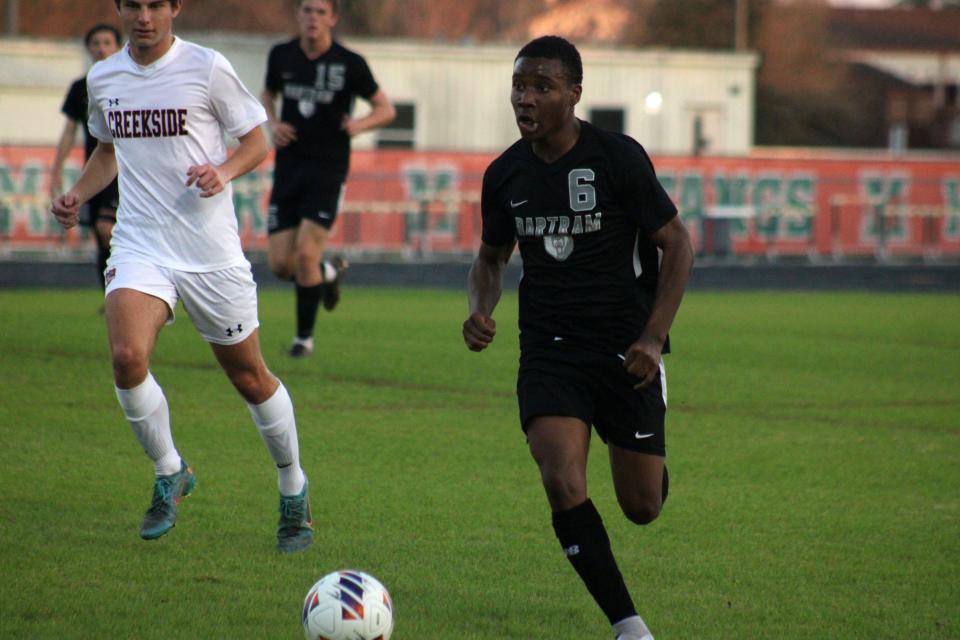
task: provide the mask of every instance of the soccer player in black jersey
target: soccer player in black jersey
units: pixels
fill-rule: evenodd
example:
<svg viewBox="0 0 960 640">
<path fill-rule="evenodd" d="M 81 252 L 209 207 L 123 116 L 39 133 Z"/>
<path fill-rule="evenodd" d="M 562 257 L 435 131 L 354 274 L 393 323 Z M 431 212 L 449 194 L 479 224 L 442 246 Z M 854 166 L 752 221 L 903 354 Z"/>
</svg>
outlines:
<svg viewBox="0 0 960 640">
<path fill-rule="evenodd" d="M 279 278 L 296 281 L 297 334 L 290 351 L 293 357 L 309 356 L 313 349 L 313 332 L 320 300 L 327 310 L 333 310 L 339 299 L 339 276 L 348 264 L 342 258 L 322 259 L 327 236 L 335 220 L 349 167 L 350 139 L 357 134 L 389 124 L 395 117 L 395 108 L 376 82 L 364 58 L 333 40 L 332 30 L 337 21 L 338 0 L 299 0 L 297 12 L 299 37 L 274 46 L 269 55 L 265 87 L 261 99 L 268 113 L 270 130 L 276 151 L 274 184 L 270 200 L 268 226 L 270 268 Z M 350 116 L 357 95 L 372 106 L 368 115 L 356 118 Z M 275 104 L 278 97 L 282 99 L 280 118 L 276 115 Z"/>
<path fill-rule="evenodd" d="M 592 425 L 607 445 L 617 499 L 625 516 L 637 524 L 648 524 L 658 516 L 667 493 L 664 428 L 666 385 L 661 355 L 667 351 L 667 335 L 681 300 L 694 261 L 690 239 L 643 148 L 628 136 L 606 132 L 576 118 L 573 111 L 581 96 L 582 64 L 577 48 L 562 38 L 547 35 L 523 46 L 514 62 L 511 98 L 521 138 L 490 165 L 484 176 L 482 192 L 482 243 L 468 278 L 470 315 L 463 325 L 463 337 L 470 350 L 481 351 L 492 342 L 497 328 L 492 315 L 501 293 L 503 270 L 518 243 L 523 264 L 519 313 L 521 353 L 517 387 L 521 423 L 541 477 L 552 512 L 553 528 L 567 557 L 610 622 L 617 640 L 652 640 L 652 634 L 637 613 L 615 560 L 602 519 L 587 495 L 585 470 Z"/>
<path fill-rule="evenodd" d="M 62 174 L 65 160 L 74 146 L 78 122 L 82 126 L 84 133 L 85 159 L 89 159 L 98 142 L 90 135 L 87 123 L 87 95 L 86 76 L 72 82 L 61 109 L 66 119 L 58 144 L 50 176 L 50 199 L 56 199 L 62 192 Z M 115 178 L 106 189 L 91 198 L 86 205 L 80 220 L 81 225 L 92 227 L 98 250 L 97 267 L 101 288 L 105 285 L 104 274 L 109 253 L 110 242 L 119 202 L 118 182 Z M 120 32 L 114 27 L 106 24 L 100 24 L 93 27 L 86 33 L 84 41 L 88 52 L 94 62 L 99 62 L 120 50 L 121 40 Z"/>
</svg>

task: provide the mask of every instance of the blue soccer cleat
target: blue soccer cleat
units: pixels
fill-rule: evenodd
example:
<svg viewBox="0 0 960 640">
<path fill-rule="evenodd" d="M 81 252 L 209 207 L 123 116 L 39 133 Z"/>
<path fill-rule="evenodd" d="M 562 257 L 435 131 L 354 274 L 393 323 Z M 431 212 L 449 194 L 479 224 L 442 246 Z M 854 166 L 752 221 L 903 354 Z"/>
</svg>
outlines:
<svg viewBox="0 0 960 640">
<path fill-rule="evenodd" d="M 281 495 L 279 507 L 280 513 L 277 536 L 277 550 L 282 553 L 289 553 L 302 551 L 306 549 L 312 544 L 313 536 L 313 523 L 308 494 L 308 483 L 305 479 L 304 487 L 300 494 L 293 496 L 285 496 Z"/>
<path fill-rule="evenodd" d="M 140 534 L 143 539 L 150 540 L 156 539 L 162 536 L 175 526 L 177 515 L 177 506 L 184 496 L 189 495 L 196 483 L 195 476 L 191 468 L 187 466 L 186 462 L 182 460 L 180 470 L 172 475 L 156 477 L 151 505 L 145 514 Z"/>
</svg>

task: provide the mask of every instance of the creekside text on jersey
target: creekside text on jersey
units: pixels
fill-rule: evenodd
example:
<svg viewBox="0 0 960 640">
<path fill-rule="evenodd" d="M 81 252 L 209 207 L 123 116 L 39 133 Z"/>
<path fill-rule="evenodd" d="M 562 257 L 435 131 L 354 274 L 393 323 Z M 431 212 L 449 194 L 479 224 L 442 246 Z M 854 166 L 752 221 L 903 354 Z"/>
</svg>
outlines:
<svg viewBox="0 0 960 640">
<path fill-rule="evenodd" d="M 107 125 L 114 139 L 121 138 L 147 138 L 181 136 L 189 135 L 187 128 L 187 109 L 167 109 L 110 110 L 106 112 Z"/>
</svg>

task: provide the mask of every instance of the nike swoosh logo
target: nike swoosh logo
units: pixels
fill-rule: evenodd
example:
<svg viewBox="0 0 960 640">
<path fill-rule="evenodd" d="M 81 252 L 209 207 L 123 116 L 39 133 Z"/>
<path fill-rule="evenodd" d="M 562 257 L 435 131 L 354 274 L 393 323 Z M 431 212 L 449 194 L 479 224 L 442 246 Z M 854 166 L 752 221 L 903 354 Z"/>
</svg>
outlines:
<svg viewBox="0 0 960 640">
<path fill-rule="evenodd" d="M 516 208 L 528 202 L 527 198 L 524 200 L 517 202 L 512 201 L 511 199 L 510 204 L 511 208 Z"/>
<path fill-rule="evenodd" d="M 655 435 L 654 433 L 641 434 L 638 430 L 638 432 L 635 432 L 635 438 L 638 439 L 643 439 L 651 437 Z"/>
</svg>

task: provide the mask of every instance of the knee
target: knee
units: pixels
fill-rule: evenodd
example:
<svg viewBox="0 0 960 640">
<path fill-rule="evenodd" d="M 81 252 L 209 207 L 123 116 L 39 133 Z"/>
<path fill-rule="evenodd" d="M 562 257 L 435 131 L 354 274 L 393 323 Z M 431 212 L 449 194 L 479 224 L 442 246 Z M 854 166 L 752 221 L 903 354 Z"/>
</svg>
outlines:
<svg viewBox="0 0 960 640">
<path fill-rule="evenodd" d="M 255 371 L 249 370 L 236 370 L 228 373 L 228 377 L 235 388 L 245 399 L 252 402 L 251 398 L 257 396 L 260 385 L 258 376 Z"/>
<path fill-rule="evenodd" d="M 148 366 L 148 360 L 146 352 L 140 350 L 129 344 L 113 345 L 112 354 L 112 363 L 116 384 L 122 388 L 132 388 L 146 377 Z"/>
<path fill-rule="evenodd" d="M 637 499 L 628 501 L 620 501 L 621 508 L 625 516 L 633 523 L 639 525 L 644 525 L 652 523 L 660 514 L 662 507 L 662 501 L 658 499 Z"/>
<path fill-rule="evenodd" d="M 237 371 L 232 371 L 228 373 L 229 378 L 234 387 L 246 401 L 252 404 L 260 404 L 269 398 L 275 390 L 274 378 L 265 370 L 246 369 Z"/>
<path fill-rule="evenodd" d="M 319 272 L 319 267 L 320 257 L 313 252 L 307 251 L 298 251 L 295 261 L 297 274 L 312 274 L 314 271 Z"/>
<path fill-rule="evenodd" d="M 272 273 L 280 279 L 289 280 L 295 275 L 289 261 L 284 257 L 274 257 L 272 254 L 269 258 L 269 267 Z"/>
<path fill-rule="evenodd" d="M 569 509 L 583 503 L 586 499 L 586 486 L 585 481 L 573 474 L 565 473 L 557 469 L 541 467 L 541 475 L 544 488 L 552 508 L 557 511 Z"/>
</svg>

